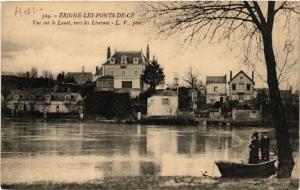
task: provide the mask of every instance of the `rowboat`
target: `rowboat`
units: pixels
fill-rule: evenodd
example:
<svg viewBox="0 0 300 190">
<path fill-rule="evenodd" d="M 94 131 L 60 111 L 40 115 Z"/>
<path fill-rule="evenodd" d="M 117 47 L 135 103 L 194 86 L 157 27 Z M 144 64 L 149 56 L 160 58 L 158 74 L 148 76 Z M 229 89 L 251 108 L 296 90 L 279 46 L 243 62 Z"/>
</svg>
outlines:
<svg viewBox="0 0 300 190">
<path fill-rule="evenodd" d="M 272 159 L 272 160 L 256 164 L 252 164 L 238 163 L 226 161 L 217 161 L 215 162 L 223 178 L 224 177 L 239 177 L 243 178 L 256 177 L 269 177 L 274 174 L 276 173 L 276 169 L 275 165 L 276 159 Z"/>
</svg>

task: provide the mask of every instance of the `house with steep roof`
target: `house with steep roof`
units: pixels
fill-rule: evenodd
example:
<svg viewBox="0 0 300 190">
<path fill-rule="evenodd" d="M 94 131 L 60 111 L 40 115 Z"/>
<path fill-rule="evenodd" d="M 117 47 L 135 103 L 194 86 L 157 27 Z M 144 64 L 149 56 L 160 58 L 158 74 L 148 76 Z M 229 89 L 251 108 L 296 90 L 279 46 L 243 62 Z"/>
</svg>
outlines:
<svg viewBox="0 0 300 190">
<path fill-rule="evenodd" d="M 157 92 L 147 99 L 147 117 L 164 117 L 177 116 L 178 106 L 178 96 L 176 92 L 175 91 L 165 90 L 158 90 L 156 91 Z"/>
<path fill-rule="evenodd" d="M 103 63 L 101 68 L 96 67 L 96 73 L 93 80 L 96 80 L 96 90 L 100 91 L 114 88 L 114 91 L 121 93 L 125 92 L 130 94 L 131 97 L 135 97 L 139 95 L 139 93 L 145 89 L 145 85 L 141 80 L 141 75 L 142 75 L 146 65 L 149 63 L 149 59 L 150 53 L 149 46 L 147 46 L 146 57 L 142 51 L 115 51 L 115 53 L 111 55 L 110 47 L 108 47 L 107 52 L 107 60 Z"/>
<path fill-rule="evenodd" d="M 221 103 L 225 102 L 227 99 L 227 79 L 226 75 L 222 76 L 207 76 L 206 79 L 206 103 L 209 104 L 215 104 L 217 101 Z"/>
<path fill-rule="evenodd" d="M 239 100 L 240 102 L 247 101 L 248 101 L 254 98 L 255 92 L 254 85 L 255 87 L 254 77 L 254 73 L 252 70 L 252 75 L 251 79 L 242 69 L 241 71 L 237 73 L 233 78 L 232 75 L 232 71 L 230 71 L 230 79 L 228 83 L 229 86 L 228 91 L 229 100 Z"/>
</svg>

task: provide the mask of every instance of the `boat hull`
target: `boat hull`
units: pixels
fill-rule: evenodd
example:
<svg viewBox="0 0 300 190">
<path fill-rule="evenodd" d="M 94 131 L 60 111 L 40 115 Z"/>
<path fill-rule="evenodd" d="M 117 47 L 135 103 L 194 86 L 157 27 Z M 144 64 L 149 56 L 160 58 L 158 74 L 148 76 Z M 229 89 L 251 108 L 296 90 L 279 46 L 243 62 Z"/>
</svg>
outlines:
<svg viewBox="0 0 300 190">
<path fill-rule="evenodd" d="M 254 177 L 252 178 L 259 177 L 268 177 L 276 173 L 276 169 L 275 165 L 276 159 L 270 161 L 257 164 L 248 164 L 238 163 L 223 161 L 217 161 L 215 162 L 223 178 L 224 177 L 234 177 L 249 178 Z"/>
</svg>

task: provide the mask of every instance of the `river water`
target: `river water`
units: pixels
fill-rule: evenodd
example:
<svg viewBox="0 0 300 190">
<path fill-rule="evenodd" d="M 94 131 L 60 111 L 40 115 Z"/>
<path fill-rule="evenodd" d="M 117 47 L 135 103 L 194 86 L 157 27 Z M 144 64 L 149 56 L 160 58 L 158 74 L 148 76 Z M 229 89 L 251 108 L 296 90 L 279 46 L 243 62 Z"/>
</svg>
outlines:
<svg viewBox="0 0 300 190">
<path fill-rule="evenodd" d="M 215 160 L 248 161 L 250 136 L 255 131 L 265 131 L 274 141 L 274 132 L 273 128 L 228 127 L 193 126 L 187 127 L 143 125 L 125 125 L 90 123 L 58 123 L 36 122 L 23 122 L 3 121 L 1 132 L 1 183 L 32 182 L 41 181 L 64 182 L 81 182 L 111 176 L 127 176 L 150 175 L 172 176 L 181 175 L 201 176 L 205 174 L 211 176 L 221 176 L 214 162 Z M 294 169 L 293 177 L 299 176 L 297 164 Z M 298 159 L 298 152 L 295 152 L 295 158 Z M 297 143 L 298 139 L 292 140 Z"/>
</svg>

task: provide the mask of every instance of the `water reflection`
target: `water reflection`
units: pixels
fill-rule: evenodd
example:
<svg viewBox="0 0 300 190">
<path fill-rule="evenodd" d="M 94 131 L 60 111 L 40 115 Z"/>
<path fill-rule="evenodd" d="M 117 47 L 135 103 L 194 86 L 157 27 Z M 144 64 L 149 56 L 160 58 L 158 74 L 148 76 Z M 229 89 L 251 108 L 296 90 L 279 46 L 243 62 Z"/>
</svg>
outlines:
<svg viewBox="0 0 300 190">
<path fill-rule="evenodd" d="M 6 183 L 19 182 L 28 182 L 45 180 L 54 181 L 84 181 L 107 176 L 150 175 L 188 175 L 201 176 L 206 170 L 209 175 L 216 176 L 220 175 L 214 163 L 215 160 L 247 160 L 248 154 L 248 144 L 250 140 L 250 136 L 257 128 L 203 127 L 147 126 L 135 125 L 114 125 L 90 123 L 33 123 L 7 122 L 2 123 L 1 177 L 2 181 Z M 272 129 L 263 130 L 273 134 Z"/>
</svg>

